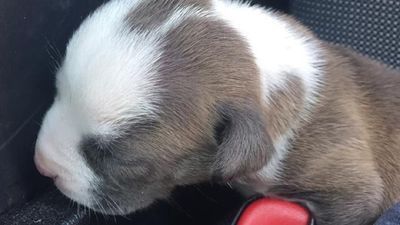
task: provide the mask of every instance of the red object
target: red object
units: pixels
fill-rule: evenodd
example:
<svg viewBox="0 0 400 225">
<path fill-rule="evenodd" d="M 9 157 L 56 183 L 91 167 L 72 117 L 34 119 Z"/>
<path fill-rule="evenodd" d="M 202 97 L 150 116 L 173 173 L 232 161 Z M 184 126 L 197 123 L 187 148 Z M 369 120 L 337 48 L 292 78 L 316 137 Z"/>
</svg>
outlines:
<svg viewBox="0 0 400 225">
<path fill-rule="evenodd" d="M 244 209 L 238 221 L 237 225 L 310 225 L 312 219 L 309 211 L 300 205 L 295 203 L 282 200 L 278 199 L 267 198 L 263 198 L 254 201 Z"/>
</svg>

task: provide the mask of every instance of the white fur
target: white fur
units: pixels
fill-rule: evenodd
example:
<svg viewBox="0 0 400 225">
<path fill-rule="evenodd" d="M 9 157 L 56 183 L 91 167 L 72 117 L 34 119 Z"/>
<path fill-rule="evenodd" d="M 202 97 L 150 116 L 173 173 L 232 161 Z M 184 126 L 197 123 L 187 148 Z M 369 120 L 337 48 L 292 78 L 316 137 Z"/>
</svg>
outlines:
<svg viewBox="0 0 400 225">
<path fill-rule="evenodd" d="M 307 40 L 298 34 L 289 24 L 278 17 L 277 14 L 255 6 L 228 0 L 213 0 L 214 8 L 216 15 L 223 19 L 241 34 L 249 45 L 250 49 L 254 56 L 261 74 L 262 85 L 260 86 L 266 105 L 271 104 L 271 93 L 277 90 L 286 88 L 286 83 L 288 76 L 295 76 L 300 78 L 305 86 L 306 92 L 304 115 L 299 116 L 303 118 L 307 118 L 307 113 L 311 108 L 313 103 L 317 101 L 317 91 L 321 78 L 322 73 L 317 67 L 323 63 L 321 60 L 321 54 L 315 44 L 306 42 Z M 273 179 L 279 176 L 279 172 L 281 168 L 281 162 L 287 154 L 290 145 L 290 141 L 294 134 L 293 127 L 273 143 L 276 151 L 269 163 L 258 174 L 266 179 Z M 293 126 L 297 125 L 297 121 L 293 121 Z"/>
<path fill-rule="evenodd" d="M 102 135 L 119 136 L 123 131 L 123 126 L 139 121 L 143 118 L 157 117 L 157 109 L 156 105 L 163 90 L 157 84 L 157 60 L 161 54 L 162 39 L 166 32 L 175 27 L 190 16 L 206 16 L 197 8 L 185 8 L 177 9 L 164 24 L 152 31 L 142 31 L 132 30 L 126 22 L 125 17 L 143 0 L 114 0 L 101 7 L 85 20 L 69 42 L 64 62 L 58 72 L 57 77 L 57 86 L 58 94 L 53 105 L 46 115 L 37 142 L 37 148 L 46 158 L 48 169 L 58 175 L 56 184 L 62 192 L 77 202 L 90 206 L 93 200 L 90 195 L 89 189 L 95 187 L 99 180 L 78 151 L 80 139 L 86 135 Z"/>
<path fill-rule="evenodd" d="M 167 20 L 160 28 L 158 28 L 157 34 L 162 38 L 164 33 L 165 34 L 169 31 L 175 28 L 182 22 L 190 18 L 195 17 L 206 17 L 210 16 L 208 12 L 200 8 L 194 7 L 188 7 L 182 8 L 182 7 L 176 9 Z"/>
<path fill-rule="evenodd" d="M 97 179 L 93 172 L 86 164 L 82 156 L 76 151 L 78 142 L 81 137 L 82 133 L 79 128 L 79 121 L 72 112 L 65 106 L 57 102 L 56 101 L 46 115 L 36 143 L 36 154 L 40 153 L 45 156 L 46 164 L 46 169 L 57 175 L 56 185 L 60 188 L 61 191 L 72 199 L 86 205 L 90 205 L 92 200 L 88 192 L 91 185 L 96 183 Z"/>
<path fill-rule="evenodd" d="M 156 63 L 161 54 L 162 39 L 165 34 L 190 16 L 202 16 L 201 11 L 195 8 L 181 8 L 176 10 L 165 23 L 151 31 L 141 31 L 131 30 L 123 20 L 132 8 L 132 1 L 124 0 L 118 0 L 112 2 L 99 10 L 87 20 L 75 34 L 68 46 L 66 59 L 58 77 L 58 87 L 60 91 L 66 90 L 61 96 L 69 96 L 74 99 L 79 99 L 79 104 L 70 106 L 78 108 L 82 117 L 82 123 L 89 121 L 86 125 L 89 132 L 109 133 L 111 134 L 120 132 L 120 125 L 139 120 L 143 117 L 155 116 L 157 110 L 155 106 L 162 91 L 161 87 L 157 87 L 157 67 Z"/>
<path fill-rule="evenodd" d="M 153 35 L 131 31 L 124 23 L 124 19 L 136 1 L 116 0 L 104 6 L 85 21 L 69 43 L 65 60 L 57 78 L 57 83 L 60 94 L 61 100 L 64 104 L 70 104 L 70 108 L 75 108 L 86 128 L 89 133 L 98 132 L 102 134 L 107 133 L 118 133 L 113 129 L 118 129 L 120 125 L 126 123 L 133 118 L 137 120 L 144 116 L 153 116 L 155 109 L 154 105 L 157 101 L 157 95 L 155 86 L 157 65 L 154 65 L 160 54 L 158 39 Z M 75 101 L 67 101 L 68 97 Z"/>
<path fill-rule="evenodd" d="M 123 25 L 123 17 L 140 1 L 122 0 L 115 0 L 103 6 L 85 20 L 69 42 L 65 59 L 57 75 L 57 86 L 58 94 L 53 105 L 47 113 L 44 120 L 38 137 L 36 150 L 45 156 L 47 169 L 58 176 L 56 184 L 63 193 L 75 201 L 88 206 L 92 204 L 92 200 L 89 190 L 94 187 L 99 180 L 78 151 L 81 138 L 88 134 L 98 134 L 115 135 L 116 126 L 132 116 L 150 115 L 153 109 L 151 102 L 156 99 L 150 89 L 154 88 L 150 79 L 146 79 L 146 74 L 151 74 L 154 58 L 158 53 L 154 46 L 154 40 L 143 37 L 139 38 L 128 35 L 126 29 Z M 135 40 L 146 40 L 145 42 L 139 43 Z M 133 107 L 140 103 L 141 107 Z"/>
<path fill-rule="evenodd" d="M 37 150 L 42 151 L 49 161 L 53 162 L 53 168 L 60 177 L 60 188 L 66 195 L 79 202 L 90 206 L 91 200 L 88 190 L 99 181 L 78 152 L 79 139 L 88 134 L 119 135 L 121 125 L 137 121 L 145 117 L 157 117 L 157 101 L 163 91 L 157 84 L 157 60 L 162 53 L 161 48 L 164 34 L 191 16 L 210 16 L 210 12 L 205 12 L 195 8 L 187 8 L 177 9 L 166 22 L 153 31 L 143 32 L 130 29 L 124 20 L 125 16 L 143 0 L 115 0 L 106 4 L 87 19 L 75 33 L 68 46 L 65 60 L 57 76 L 57 88 L 59 93 L 53 105 L 44 119 L 37 143 Z M 273 14 L 256 7 L 220 0 L 214 0 L 214 14 L 225 20 L 247 40 L 262 75 L 262 84 L 261 88 L 264 93 L 266 105 L 270 100 L 270 93 L 276 89 L 285 87 L 285 75 L 293 75 L 302 78 L 307 90 L 307 102 L 313 102 L 315 98 L 314 93 L 319 81 L 317 76 L 319 72 L 312 64 L 318 62 L 318 55 L 313 46 L 307 43 Z M 267 178 L 274 178 L 279 170 L 281 160 L 285 157 L 293 131 L 288 130 L 286 135 L 274 143 L 277 152 L 271 161 L 260 174 Z"/>
</svg>

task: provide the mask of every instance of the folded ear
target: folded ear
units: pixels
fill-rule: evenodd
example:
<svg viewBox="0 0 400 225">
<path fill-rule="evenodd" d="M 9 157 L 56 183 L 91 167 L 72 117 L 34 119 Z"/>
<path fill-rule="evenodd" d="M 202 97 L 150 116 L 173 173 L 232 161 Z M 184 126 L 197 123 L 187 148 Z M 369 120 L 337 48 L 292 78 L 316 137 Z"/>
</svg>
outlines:
<svg viewBox="0 0 400 225">
<path fill-rule="evenodd" d="M 216 178 L 224 181 L 228 181 L 249 173 L 260 170 L 267 162 L 271 155 L 274 151 L 271 139 L 267 131 L 267 125 L 262 115 L 260 107 L 255 104 L 246 104 L 246 106 L 241 106 L 225 105 L 220 108 L 221 117 L 224 121 L 217 136 L 218 140 L 218 148 L 216 160 L 214 166 Z"/>
</svg>

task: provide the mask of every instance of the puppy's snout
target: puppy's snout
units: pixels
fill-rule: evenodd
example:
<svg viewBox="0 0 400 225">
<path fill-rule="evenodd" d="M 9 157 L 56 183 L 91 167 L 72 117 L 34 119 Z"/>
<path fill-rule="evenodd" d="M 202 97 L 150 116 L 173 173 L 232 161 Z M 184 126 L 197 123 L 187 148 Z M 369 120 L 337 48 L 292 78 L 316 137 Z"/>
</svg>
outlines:
<svg viewBox="0 0 400 225">
<path fill-rule="evenodd" d="M 41 175 L 54 179 L 58 178 L 57 177 L 57 175 L 51 168 L 51 162 L 48 160 L 46 158 L 41 151 L 37 150 L 36 151 L 34 157 L 34 161 L 37 169 Z"/>
</svg>

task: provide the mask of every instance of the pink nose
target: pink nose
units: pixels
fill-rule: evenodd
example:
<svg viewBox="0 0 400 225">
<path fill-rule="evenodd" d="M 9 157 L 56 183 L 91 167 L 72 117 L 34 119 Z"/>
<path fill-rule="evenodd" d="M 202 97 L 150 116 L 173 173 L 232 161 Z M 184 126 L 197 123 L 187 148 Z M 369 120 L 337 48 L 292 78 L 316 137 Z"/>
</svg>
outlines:
<svg viewBox="0 0 400 225">
<path fill-rule="evenodd" d="M 54 179 L 58 176 L 50 169 L 49 164 L 50 164 L 46 159 L 43 154 L 39 151 L 36 151 L 34 157 L 34 161 L 37 169 L 41 175 Z"/>
</svg>

